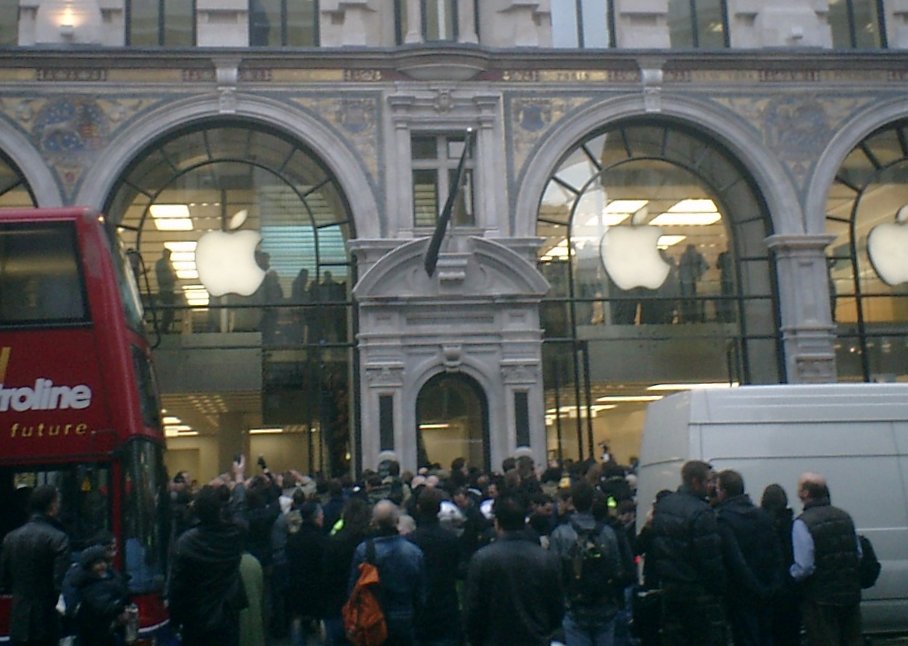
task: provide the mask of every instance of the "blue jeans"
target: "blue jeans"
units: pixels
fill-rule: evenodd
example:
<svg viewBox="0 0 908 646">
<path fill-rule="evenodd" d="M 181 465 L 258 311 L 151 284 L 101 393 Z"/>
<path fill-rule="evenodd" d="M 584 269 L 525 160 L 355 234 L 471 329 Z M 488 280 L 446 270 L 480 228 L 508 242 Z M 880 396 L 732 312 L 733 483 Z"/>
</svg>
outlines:
<svg viewBox="0 0 908 646">
<path fill-rule="evenodd" d="M 614 640 L 615 626 L 616 622 L 614 618 L 605 623 L 593 626 L 579 626 L 571 617 L 569 612 L 563 620 L 563 624 L 566 646 L 614 646 Z"/>
</svg>

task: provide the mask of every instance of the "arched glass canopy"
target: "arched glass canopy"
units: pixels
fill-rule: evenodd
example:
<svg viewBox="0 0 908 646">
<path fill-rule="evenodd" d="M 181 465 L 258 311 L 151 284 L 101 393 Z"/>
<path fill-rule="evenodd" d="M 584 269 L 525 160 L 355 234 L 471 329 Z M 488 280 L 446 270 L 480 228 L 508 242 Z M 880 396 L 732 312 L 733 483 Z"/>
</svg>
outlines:
<svg viewBox="0 0 908 646">
<path fill-rule="evenodd" d="M 636 453 L 645 405 L 667 393 L 696 386 L 723 387 L 745 383 L 777 383 L 781 378 L 774 276 L 765 239 L 772 232 L 766 206 L 745 171 L 719 143 L 671 121 L 636 120 L 608 127 L 581 140 L 560 160 L 544 192 L 539 207 L 537 232 L 545 241 L 539 252 L 539 265 L 552 287 L 543 305 L 545 389 L 550 454 L 578 458 L 597 453 L 597 444 L 610 443 L 624 459 Z"/>
<path fill-rule="evenodd" d="M 105 210 L 126 243 L 142 255 L 144 272 L 139 281 L 148 293 L 148 308 L 161 340 L 156 359 L 164 374 L 165 406 L 181 410 L 178 427 L 187 433 L 216 434 L 225 420 L 251 434 L 249 442 L 275 452 L 273 469 L 291 467 L 342 473 L 349 463 L 351 424 L 350 380 L 353 320 L 347 294 L 355 278 L 345 245 L 354 232 L 351 213 L 336 178 L 303 144 L 275 129 L 239 120 L 197 123 L 166 135 L 148 149 L 140 152 L 119 179 Z"/>
<path fill-rule="evenodd" d="M 842 164 L 828 195 L 826 214 L 827 231 L 835 236 L 827 254 L 833 318 L 837 326 L 837 368 L 840 380 L 881 381 L 903 381 L 908 379 L 908 119 L 881 128 L 869 136 L 851 151 Z"/>
</svg>

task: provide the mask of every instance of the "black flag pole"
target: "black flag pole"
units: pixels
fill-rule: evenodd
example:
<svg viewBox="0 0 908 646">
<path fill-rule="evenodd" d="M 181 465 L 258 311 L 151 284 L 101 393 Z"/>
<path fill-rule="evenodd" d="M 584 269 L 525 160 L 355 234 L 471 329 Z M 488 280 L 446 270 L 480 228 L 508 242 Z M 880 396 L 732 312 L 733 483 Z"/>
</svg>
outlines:
<svg viewBox="0 0 908 646">
<path fill-rule="evenodd" d="M 449 222 L 457 199 L 463 187 L 465 176 L 465 165 L 471 148 L 473 132 L 472 128 L 467 128 L 463 151 L 457 167 L 453 184 L 449 188 L 449 193 L 445 204 L 440 214 L 425 256 L 424 266 L 429 277 L 433 276 L 438 260 L 441 244 L 446 234 Z"/>
</svg>

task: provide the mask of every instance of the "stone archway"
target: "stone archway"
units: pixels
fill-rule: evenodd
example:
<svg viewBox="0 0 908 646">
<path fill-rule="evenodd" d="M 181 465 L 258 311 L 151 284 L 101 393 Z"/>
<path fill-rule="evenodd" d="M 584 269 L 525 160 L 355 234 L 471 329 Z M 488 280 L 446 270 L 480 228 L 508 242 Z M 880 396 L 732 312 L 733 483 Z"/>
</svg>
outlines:
<svg viewBox="0 0 908 646">
<path fill-rule="evenodd" d="M 441 372 L 429 379 L 420 391 L 416 401 L 416 424 L 417 460 L 419 465 L 439 464 L 443 468 L 447 468 L 455 458 L 463 458 L 469 466 L 479 466 L 485 472 L 491 468 L 489 453 L 489 414 L 488 399 L 481 385 L 467 374 Z"/>
</svg>

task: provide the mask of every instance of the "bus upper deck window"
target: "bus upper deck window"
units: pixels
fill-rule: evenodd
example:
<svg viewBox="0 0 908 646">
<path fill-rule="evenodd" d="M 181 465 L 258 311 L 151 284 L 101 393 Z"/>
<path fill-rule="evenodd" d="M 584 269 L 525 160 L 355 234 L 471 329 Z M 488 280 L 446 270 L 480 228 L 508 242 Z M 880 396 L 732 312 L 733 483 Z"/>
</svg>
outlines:
<svg viewBox="0 0 908 646">
<path fill-rule="evenodd" d="M 84 286 L 80 270 L 74 229 L 69 223 L 48 223 L 30 224 L 13 223 L 0 226 L 0 324 L 23 324 L 52 322 L 82 322 L 88 319 Z"/>
</svg>

